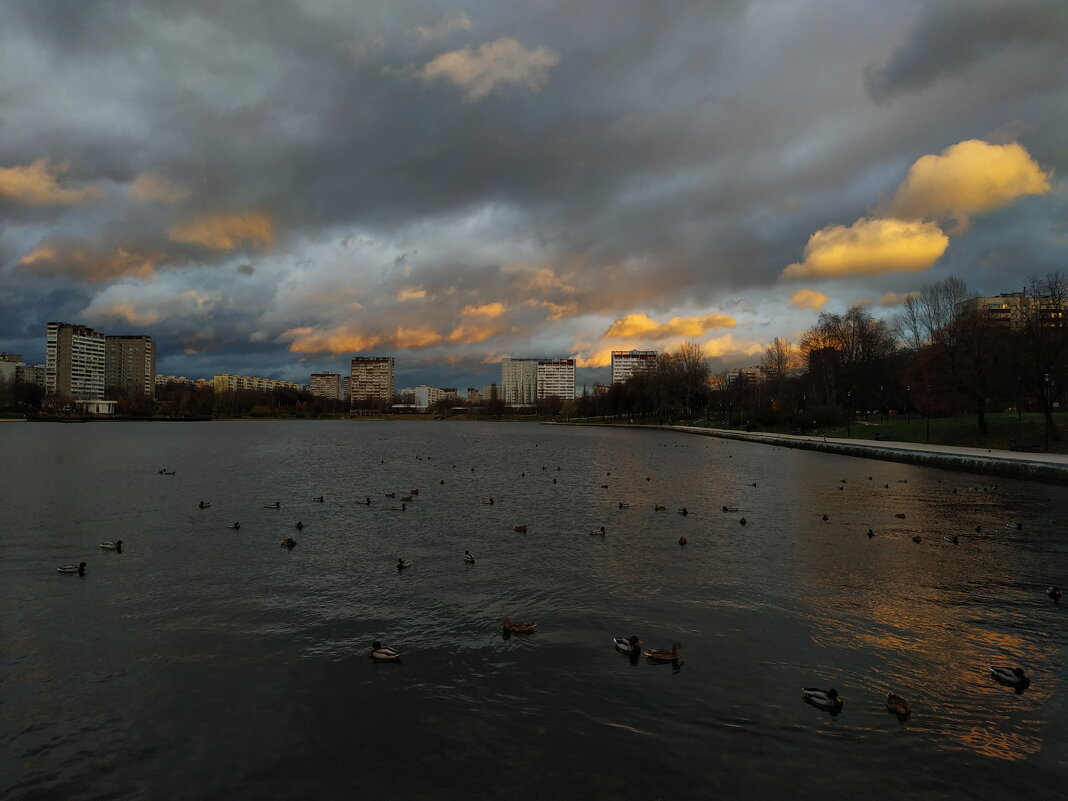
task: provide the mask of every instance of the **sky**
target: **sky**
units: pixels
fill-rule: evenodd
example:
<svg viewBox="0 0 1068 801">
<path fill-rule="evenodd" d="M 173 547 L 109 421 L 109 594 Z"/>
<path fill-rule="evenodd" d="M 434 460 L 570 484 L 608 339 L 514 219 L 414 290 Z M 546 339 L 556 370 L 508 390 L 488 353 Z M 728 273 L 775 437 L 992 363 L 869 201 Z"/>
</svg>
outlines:
<svg viewBox="0 0 1068 801">
<path fill-rule="evenodd" d="M 499 381 L 501 357 L 574 356 L 580 385 L 607 381 L 610 351 L 700 343 L 714 371 L 758 363 L 764 347 L 777 335 L 796 341 L 822 311 L 841 312 L 858 302 L 889 319 L 909 292 L 954 274 L 982 295 L 1018 290 L 1031 276 L 1068 268 L 1068 2 L 1032 0 L 775 0 L 647 3 L 642 0 L 433 2 L 338 0 L 7 0 L 0 16 L 0 349 L 43 362 L 45 323 L 58 319 L 118 334 L 149 334 L 158 341 L 157 372 L 195 377 L 225 372 L 306 381 L 312 371 L 346 372 L 352 355 L 395 355 L 398 387 L 422 383 L 463 388 Z"/>
</svg>

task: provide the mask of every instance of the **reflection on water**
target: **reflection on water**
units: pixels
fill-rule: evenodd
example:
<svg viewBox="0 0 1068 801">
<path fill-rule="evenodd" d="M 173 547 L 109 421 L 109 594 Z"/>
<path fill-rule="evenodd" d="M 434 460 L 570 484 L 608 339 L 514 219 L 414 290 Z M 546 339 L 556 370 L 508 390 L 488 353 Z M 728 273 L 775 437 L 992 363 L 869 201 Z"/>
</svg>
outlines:
<svg viewBox="0 0 1068 801">
<path fill-rule="evenodd" d="M 653 431 L 558 428 L 523 424 L 220 423 L 183 425 L 0 426 L 0 476 L 6 520 L 1 578 L 0 730 L 6 758 L 0 794 L 9 798 L 102 797 L 237 798 L 350 797 L 354 786 L 400 798 L 543 797 L 761 797 L 789 786 L 793 797 L 825 797 L 829 785 L 850 797 L 878 787 L 880 797 L 967 797 L 979 781 L 992 794 L 1049 798 L 1065 782 L 1064 613 L 1044 595 L 1049 584 L 1068 585 L 1068 507 L 1059 489 L 1018 482 L 979 484 L 969 475 Z M 684 643 L 684 658 L 657 665 L 616 652 L 611 638 L 635 633 L 649 650 Z M 845 700 L 834 715 L 801 703 L 801 687 L 835 687 Z M 1022 666 L 1033 682 L 1021 695 L 990 677 L 990 665 Z M 402 664 L 376 664 L 366 657 L 374 639 L 403 652 Z M 912 714 L 901 720 L 886 709 L 887 691 L 907 698 Z M 537 633 L 508 636 L 505 619 L 539 622 Z M 85 578 L 55 575 L 57 564 L 89 562 Z M 122 555 L 96 547 L 122 537 Z"/>
</svg>

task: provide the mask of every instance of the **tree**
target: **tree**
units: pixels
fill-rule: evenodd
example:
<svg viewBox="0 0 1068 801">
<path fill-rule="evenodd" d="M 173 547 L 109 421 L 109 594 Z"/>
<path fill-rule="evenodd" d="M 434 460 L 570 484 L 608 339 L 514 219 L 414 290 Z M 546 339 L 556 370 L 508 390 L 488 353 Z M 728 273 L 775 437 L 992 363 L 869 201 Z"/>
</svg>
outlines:
<svg viewBox="0 0 1068 801">
<path fill-rule="evenodd" d="M 1052 415 L 1051 397 L 1056 386 L 1063 386 L 1068 369 L 1068 276 L 1060 270 L 1040 278 L 1033 275 L 1020 300 L 1019 322 L 1016 331 L 1021 381 L 1039 403 L 1044 414 L 1046 429 L 1050 439 L 1059 440 L 1060 436 Z"/>
</svg>

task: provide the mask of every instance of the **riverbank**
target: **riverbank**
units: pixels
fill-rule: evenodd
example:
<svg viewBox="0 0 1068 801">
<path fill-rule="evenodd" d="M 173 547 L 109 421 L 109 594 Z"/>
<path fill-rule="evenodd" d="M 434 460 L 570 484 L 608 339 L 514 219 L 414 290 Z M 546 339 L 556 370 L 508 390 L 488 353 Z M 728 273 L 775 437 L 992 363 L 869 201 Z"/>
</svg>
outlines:
<svg viewBox="0 0 1068 801">
<path fill-rule="evenodd" d="M 649 426 L 654 428 L 754 443 L 816 451 L 841 455 L 941 468 L 1000 477 L 1042 481 L 1048 483 L 1068 485 L 1068 455 L 1047 453 L 1025 453 L 1001 450 L 888 441 L 879 443 L 849 439 L 802 435 L 751 433 L 722 429 L 686 426 Z"/>
</svg>

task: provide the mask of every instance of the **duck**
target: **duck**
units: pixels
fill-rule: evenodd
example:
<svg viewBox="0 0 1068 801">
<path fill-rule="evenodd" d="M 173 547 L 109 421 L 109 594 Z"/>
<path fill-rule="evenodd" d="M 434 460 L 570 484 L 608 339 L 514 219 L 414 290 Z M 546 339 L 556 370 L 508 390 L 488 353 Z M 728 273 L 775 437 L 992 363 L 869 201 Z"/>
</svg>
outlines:
<svg viewBox="0 0 1068 801">
<path fill-rule="evenodd" d="M 394 649 L 389 647 L 385 647 L 378 641 L 374 641 L 371 646 L 369 657 L 376 662 L 399 662 L 401 654 Z"/>
<path fill-rule="evenodd" d="M 838 710 L 842 707 L 844 699 L 838 695 L 837 690 L 833 688 L 825 691 L 815 688 L 802 688 L 803 700 L 812 705 L 825 710 Z"/>
<path fill-rule="evenodd" d="M 981 533 L 982 527 L 981 525 L 976 525 L 975 530 L 974 528 L 975 533 Z"/>
<path fill-rule="evenodd" d="M 513 622 L 507 618 L 502 621 L 502 630 L 511 633 L 533 633 L 538 623 Z"/>
<path fill-rule="evenodd" d="M 1000 667 L 995 666 L 989 668 L 993 678 L 1000 683 L 1020 688 L 1024 688 L 1030 684 L 1030 680 L 1022 669 L 1018 667 L 1014 668 Z"/>
<path fill-rule="evenodd" d="M 402 558 L 398 558 L 396 565 L 398 571 L 406 568 L 412 566 L 412 560 L 405 560 Z"/>
<path fill-rule="evenodd" d="M 603 525 L 597 529 L 593 529 L 588 533 L 592 536 L 606 536 L 606 529 Z"/>
<path fill-rule="evenodd" d="M 199 508 L 202 509 L 208 508 L 212 505 L 210 501 L 206 502 L 202 500 L 202 501 L 199 502 Z"/>
<path fill-rule="evenodd" d="M 240 523 L 235 521 L 235 522 L 227 524 L 227 527 L 235 530 L 239 530 L 240 528 Z"/>
<path fill-rule="evenodd" d="M 650 661 L 655 662 L 673 662 L 678 661 L 679 651 L 682 647 L 681 643 L 673 643 L 672 650 L 660 649 L 651 649 L 644 652 L 645 657 Z"/>
<path fill-rule="evenodd" d="M 303 530 L 304 526 L 304 524 L 300 521 L 299 521 L 293 526 L 298 530 Z"/>
<path fill-rule="evenodd" d="M 822 520 L 825 522 L 827 522 L 829 521 L 829 517 L 827 514 L 823 514 L 822 516 Z"/>
<path fill-rule="evenodd" d="M 491 497 L 487 499 L 482 499 L 480 502 L 485 505 L 493 505 L 494 501 L 492 497 Z"/>
<path fill-rule="evenodd" d="M 615 649 L 621 653 L 628 655 L 640 654 L 641 650 L 639 646 L 643 643 L 635 634 L 628 638 L 618 637 L 613 638 L 613 642 Z"/>
<path fill-rule="evenodd" d="M 941 538 L 945 541 L 955 545 L 959 544 L 959 539 L 957 535 L 945 535 Z"/>
<path fill-rule="evenodd" d="M 748 524 L 746 518 L 742 517 L 739 521 L 740 525 L 744 526 Z"/>
<path fill-rule="evenodd" d="M 391 509 L 393 511 L 402 511 L 402 512 L 406 511 L 406 503 L 403 503 L 399 506 L 392 506 Z"/>
<path fill-rule="evenodd" d="M 678 513 L 684 516 L 685 516 L 689 515 L 687 507 L 683 507 L 678 510 Z"/>
<path fill-rule="evenodd" d="M 678 543 L 681 547 L 687 544 L 688 542 L 687 538 L 684 536 L 680 536 Z"/>
<path fill-rule="evenodd" d="M 413 500 L 413 496 L 409 495 L 401 497 L 401 501 L 406 503 L 408 502 L 412 502 Z"/>
<path fill-rule="evenodd" d="M 469 550 L 465 550 L 464 559 L 465 563 L 471 564 L 475 564 L 475 558 L 470 554 Z"/>
<path fill-rule="evenodd" d="M 1047 596 L 1051 598 L 1055 603 L 1059 603 L 1062 596 L 1062 592 L 1059 586 L 1050 586 L 1046 591 Z"/>
<path fill-rule="evenodd" d="M 411 489 L 410 491 L 409 489 L 409 494 L 414 496 L 419 494 L 419 489 Z"/>
<path fill-rule="evenodd" d="M 666 506 L 660 505 L 654 505 L 654 511 L 658 512 L 661 511 L 666 511 Z"/>
<path fill-rule="evenodd" d="M 907 514 L 903 513 L 895 513 L 895 518 L 901 519 L 905 519 Z"/>
<path fill-rule="evenodd" d="M 911 713 L 909 702 L 903 697 L 892 692 L 888 692 L 886 696 L 885 703 L 888 711 L 896 715 L 900 718 L 907 718 Z"/>
<path fill-rule="evenodd" d="M 70 574 L 75 574 L 84 575 L 87 563 L 83 561 L 76 565 L 70 564 L 61 566 L 57 569 L 59 573 Z"/>
<path fill-rule="evenodd" d="M 111 543 L 110 541 L 100 543 L 99 548 L 106 550 L 113 550 L 119 553 L 122 552 L 123 541 L 120 539 Z"/>
<path fill-rule="evenodd" d="M 599 486 L 603 489 L 608 489 L 609 487 L 609 485 L 607 484 L 603 484 Z"/>
<path fill-rule="evenodd" d="M 370 506 L 371 505 L 371 501 L 370 497 L 365 497 L 365 499 L 361 501 L 356 501 L 357 504 L 362 505 L 366 505 Z"/>
<path fill-rule="evenodd" d="M 520 533 L 527 533 L 527 525 L 523 524 L 513 526 L 514 531 Z"/>
<path fill-rule="evenodd" d="M 279 501 L 277 501 L 272 504 L 268 504 L 263 508 L 269 508 L 278 509 L 282 506 L 281 505 Z"/>
<path fill-rule="evenodd" d="M 291 550 L 297 544 L 296 540 L 292 538 L 283 538 L 280 543 L 281 547 L 285 547 Z"/>
<path fill-rule="evenodd" d="M 723 513 L 735 512 L 739 511 L 739 508 L 735 506 L 723 506 L 722 509 Z"/>
<path fill-rule="evenodd" d="M 630 503 L 620 502 L 618 504 L 618 508 L 621 509 L 625 509 L 630 508 Z"/>
<path fill-rule="evenodd" d="M 324 496 L 321 495 L 313 499 L 313 501 L 321 503 L 324 503 Z"/>
<path fill-rule="evenodd" d="M 870 528 L 869 528 L 867 532 L 867 535 L 869 539 L 874 538 L 875 534 L 874 530 Z"/>
<path fill-rule="evenodd" d="M 918 535 L 912 537 L 912 541 L 917 544 L 918 544 L 922 542 L 922 538 Z"/>
</svg>

